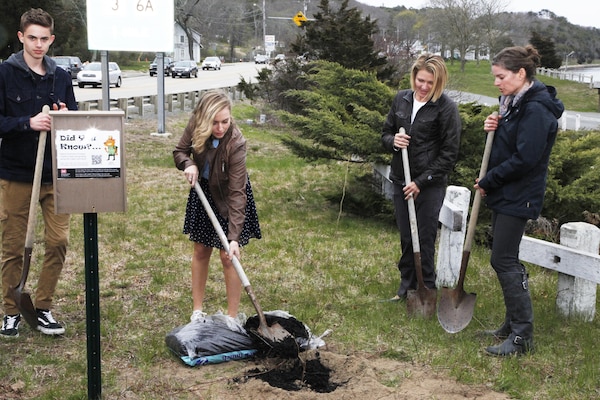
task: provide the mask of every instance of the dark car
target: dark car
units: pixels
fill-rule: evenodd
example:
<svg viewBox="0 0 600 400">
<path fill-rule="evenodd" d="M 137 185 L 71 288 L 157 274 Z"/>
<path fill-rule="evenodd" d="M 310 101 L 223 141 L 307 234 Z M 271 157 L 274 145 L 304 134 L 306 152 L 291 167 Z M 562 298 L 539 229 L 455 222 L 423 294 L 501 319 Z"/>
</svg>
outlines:
<svg viewBox="0 0 600 400">
<path fill-rule="evenodd" d="M 167 76 L 171 74 L 174 61 L 172 58 L 168 57 L 163 57 L 164 75 Z M 157 75 L 157 59 L 155 58 L 153 62 L 150 64 L 149 69 L 149 75 L 152 76 Z"/>
<path fill-rule="evenodd" d="M 56 56 L 52 57 L 59 67 L 60 67 L 71 74 L 72 79 L 76 79 L 78 73 L 82 68 L 82 64 L 79 57 L 73 56 Z"/>
<path fill-rule="evenodd" d="M 177 61 L 174 65 L 172 69 L 172 78 L 181 77 L 186 77 L 190 78 L 193 76 L 198 78 L 198 67 L 196 62 L 192 60 L 185 60 L 183 61 Z"/>
</svg>

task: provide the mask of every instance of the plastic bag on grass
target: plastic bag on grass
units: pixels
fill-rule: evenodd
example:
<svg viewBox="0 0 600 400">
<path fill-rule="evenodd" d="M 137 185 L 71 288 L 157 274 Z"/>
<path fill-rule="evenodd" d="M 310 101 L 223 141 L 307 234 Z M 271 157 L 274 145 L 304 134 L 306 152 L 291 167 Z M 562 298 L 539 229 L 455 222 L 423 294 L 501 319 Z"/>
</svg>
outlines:
<svg viewBox="0 0 600 400">
<path fill-rule="evenodd" d="M 207 316 L 202 320 L 192 322 L 174 329 L 166 335 L 165 341 L 168 348 L 186 364 L 192 366 L 202 365 L 244 359 L 252 356 L 256 353 L 252 339 L 241 325 L 226 315 L 218 314 L 211 316 Z"/>
</svg>

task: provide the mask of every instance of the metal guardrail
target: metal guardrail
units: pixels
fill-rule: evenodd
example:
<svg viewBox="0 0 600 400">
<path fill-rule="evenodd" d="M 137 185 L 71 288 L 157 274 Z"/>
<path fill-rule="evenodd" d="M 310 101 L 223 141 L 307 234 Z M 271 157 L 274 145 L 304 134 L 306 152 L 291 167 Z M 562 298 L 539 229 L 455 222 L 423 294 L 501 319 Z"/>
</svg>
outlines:
<svg viewBox="0 0 600 400">
<path fill-rule="evenodd" d="M 126 119 L 137 117 L 142 117 L 153 114 L 157 114 L 159 102 L 158 95 L 148 95 L 125 98 L 110 99 L 110 111 L 119 110 L 124 111 Z M 208 89 L 203 90 L 197 90 L 178 93 L 174 93 L 166 94 L 164 99 L 165 103 L 165 110 L 172 113 L 193 110 L 204 92 L 208 91 Z M 102 99 L 98 100 L 78 101 L 78 108 L 82 111 L 91 111 L 95 110 L 102 111 Z M 242 92 L 238 91 L 236 87 L 225 87 L 220 89 L 227 92 L 233 101 L 242 100 L 244 96 Z"/>
</svg>

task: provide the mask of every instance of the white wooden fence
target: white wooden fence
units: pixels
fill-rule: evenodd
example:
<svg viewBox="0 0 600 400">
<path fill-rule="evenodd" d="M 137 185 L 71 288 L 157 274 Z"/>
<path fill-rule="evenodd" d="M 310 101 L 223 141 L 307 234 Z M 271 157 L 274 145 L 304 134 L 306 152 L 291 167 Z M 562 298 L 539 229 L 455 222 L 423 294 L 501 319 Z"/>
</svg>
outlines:
<svg viewBox="0 0 600 400">
<path fill-rule="evenodd" d="M 536 74 L 545 76 L 549 76 L 557 79 L 575 81 L 581 83 L 588 83 L 592 89 L 593 82 L 600 80 L 598 76 L 595 77 L 591 74 L 586 74 L 579 72 L 570 71 L 569 69 L 555 69 L 545 68 L 539 67 L 541 68 L 537 68 Z"/>
<path fill-rule="evenodd" d="M 560 231 L 561 243 L 557 244 L 525 236 L 522 239 L 519 256 L 522 261 L 534 264 L 558 272 L 557 309 L 564 316 L 581 318 L 586 321 L 592 321 L 595 315 L 597 286 L 600 282 L 600 229 L 594 225 L 582 222 L 571 222 L 561 226 Z M 449 186 L 439 219 L 442 225 L 437 256 L 437 286 L 453 287 L 457 284 L 462 255 L 470 196 L 470 191 L 463 187 Z"/>
</svg>

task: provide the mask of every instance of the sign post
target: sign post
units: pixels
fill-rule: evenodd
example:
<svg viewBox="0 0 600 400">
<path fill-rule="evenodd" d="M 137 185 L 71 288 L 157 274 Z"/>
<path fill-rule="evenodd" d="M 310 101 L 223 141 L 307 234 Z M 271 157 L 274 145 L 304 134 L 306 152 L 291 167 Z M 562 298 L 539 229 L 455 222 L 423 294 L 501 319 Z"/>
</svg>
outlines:
<svg viewBox="0 0 600 400">
<path fill-rule="evenodd" d="M 86 0 L 88 49 L 102 51 L 102 82 L 104 111 L 84 116 L 80 112 L 56 113 L 53 117 L 53 173 L 55 188 L 55 202 L 58 213 L 82 212 L 84 216 L 86 295 L 86 323 L 88 359 L 88 399 L 101 399 L 100 324 L 97 225 L 97 212 L 125 211 L 125 171 L 123 139 L 123 112 L 111 113 L 108 91 L 108 51 L 163 52 L 172 52 L 174 37 L 174 0 L 121 0 L 117 1 L 95 0 Z M 164 122 L 164 94 L 157 99 L 163 104 L 162 110 Z M 164 80 L 164 73 L 158 73 L 158 77 Z"/>
<path fill-rule="evenodd" d="M 73 111 L 51 111 L 52 121 L 52 129 L 51 133 L 55 210 L 56 214 L 84 213 L 86 307 L 86 321 L 88 376 L 88 399 L 101 399 L 101 375 L 99 281 L 97 231 L 97 212 L 124 212 L 126 207 L 125 172 L 125 155 L 123 139 L 124 111 L 105 112 Z"/>
</svg>

